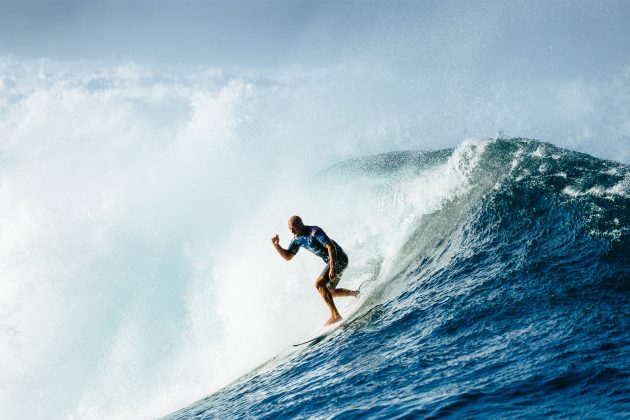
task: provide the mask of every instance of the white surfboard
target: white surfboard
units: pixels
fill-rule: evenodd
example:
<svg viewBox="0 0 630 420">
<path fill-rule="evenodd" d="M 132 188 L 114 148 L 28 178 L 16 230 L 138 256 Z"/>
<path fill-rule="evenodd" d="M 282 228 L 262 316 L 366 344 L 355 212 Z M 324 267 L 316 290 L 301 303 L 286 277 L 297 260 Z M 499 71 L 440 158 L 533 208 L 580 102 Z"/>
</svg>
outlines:
<svg viewBox="0 0 630 420">
<path fill-rule="evenodd" d="M 310 343 L 315 343 L 321 340 L 340 326 L 345 322 L 347 318 L 343 318 L 343 319 L 336 323 L 330 325 L 326 325 L 319 329 L 313 333 L 303 341 L 293 345 L 295 347 Z"/>
<path fill-rule="evenodd" d="M 341 303 L 340 313 L 344 313 L 342 320 L 331 325 L 326 325 L 320 328 L 310 335 L 305 339 L 297 344 L 293 344 L 294 348 L 306 344 L 318 342 L 334 331 L 351 318 L 354 313 L 360 306 L 365 297 L 363 293 L 361 293 L 358 298 L 345 302 Z M 369 278 L 361 283 L 357 289 L 360 291 L 363 285 L 374 280 L 373 278 Z"/>
<path fill-rule="evenodd" d="M 348 298 L 353 300 L 341 304 L 340 312 L 343 316 L 342 320 L 333 324 L 323 326 L 314 332 L 301 342 L 293 345 L 295 347 L 311 343 L 315 343 L 321 340 L 341 326 L 350 319 L 356 310 L 360 307 L 363 300 L 363 296 L 362 294 L 357 298 Z"/>
</svg>

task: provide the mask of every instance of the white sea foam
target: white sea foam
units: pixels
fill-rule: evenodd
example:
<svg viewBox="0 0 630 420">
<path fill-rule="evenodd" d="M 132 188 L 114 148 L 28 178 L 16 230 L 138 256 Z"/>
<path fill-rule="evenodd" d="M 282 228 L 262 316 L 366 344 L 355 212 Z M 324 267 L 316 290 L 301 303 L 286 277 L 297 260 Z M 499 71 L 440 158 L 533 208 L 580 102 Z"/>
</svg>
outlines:
<svg viewBox="0 0 630 420">
<path fill-rule="evenodd" d="M 313 174 L 339 159 L 391 147 L 391 134 L 382 121 L 361 121 L 347 131 L 334 129 L 338 121 L 326 121 L 323 96 L 330 96 L 318 76 L 284 74 L 262 85 L 213 71 L 190 75 L 160 74 L 133 64 L 97 68 L 86 63 L 65 66 L 44 61 L 24 64 L 9 60 L 3 63 L 2 81 L 0 214 L 1 226 L 0 360 L 3 385 L 0 404 L 4 416 L 20 418 L 70 417 L 75 418 L 130 418 L 158 416 L 208 394 L 301 338 L 328 317 L 313 284 L 322 263 L 304 251 L 288 265 L 275 254 L 269 239 L 278 231 L 285 247 L 289 238 L 285 220 L 293 213 L 301 214 L 307 223 L 318 224 L 347 248 L 353 262 L 345 280 L 349 288 L 380 269 L 379 257 L 393 252 L 417 216 L 434 210 L 466 183 L 466 172 L 475 161 L 479 145 L 465 145 L 439 172 L 435 171 L 397 185 L 385 196 L 374 195 L 371 185 L 354 184 L 354 190 L 313 186 Z M 29 404 L 45 395 L 46 404 Z M 357 150 L 357 137 L 364 141 Z"/>
</svg>

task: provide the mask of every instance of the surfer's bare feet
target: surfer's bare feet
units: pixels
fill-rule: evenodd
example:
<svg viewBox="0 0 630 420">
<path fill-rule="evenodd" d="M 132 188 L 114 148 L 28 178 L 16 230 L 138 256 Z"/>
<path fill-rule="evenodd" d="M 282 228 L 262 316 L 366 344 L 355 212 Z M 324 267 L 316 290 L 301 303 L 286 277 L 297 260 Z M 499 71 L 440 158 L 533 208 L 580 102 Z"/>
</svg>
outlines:
<svg viewBox="0 0 630 420">
<path fill-rule="evenodd" d="M 331 316 L 325 324 L 326 325 L 331 325 L 342 320 L 342 318 L 339 314 L 339 316 Z"/>
</svg>

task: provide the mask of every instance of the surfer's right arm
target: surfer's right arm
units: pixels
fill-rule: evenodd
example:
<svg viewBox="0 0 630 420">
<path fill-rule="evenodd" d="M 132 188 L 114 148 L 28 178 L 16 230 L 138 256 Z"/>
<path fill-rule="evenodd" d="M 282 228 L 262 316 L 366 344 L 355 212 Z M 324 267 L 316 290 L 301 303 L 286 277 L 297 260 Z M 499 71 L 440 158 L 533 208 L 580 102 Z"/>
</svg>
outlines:
<svg viewBox="0 0 630 420">
<path fill-rule="evenodd" d="M 277 233 L 271 240 L 275 248 L 282 258 L 283 258 L 288 261 L 292 259 L 295 255 L 295 254 L 290 252 L 279 245 L 279 236 Z"/>
</svg>

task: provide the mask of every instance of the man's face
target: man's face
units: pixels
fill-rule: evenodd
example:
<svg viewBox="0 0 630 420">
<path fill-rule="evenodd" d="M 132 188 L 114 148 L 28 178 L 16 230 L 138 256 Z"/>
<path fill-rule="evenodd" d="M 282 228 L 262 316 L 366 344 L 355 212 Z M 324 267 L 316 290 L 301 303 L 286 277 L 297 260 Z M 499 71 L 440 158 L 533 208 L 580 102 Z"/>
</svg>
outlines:
<svg viewBox="0 0 630 420">
<path fill-rule="evenodd" d="M 295 235 L 299 236 L 303 228 L 303 225 L 298 222 L 294 222 L 294 223 L 289 222 L 288 227 L 291 232 Z"/>
</svg>

